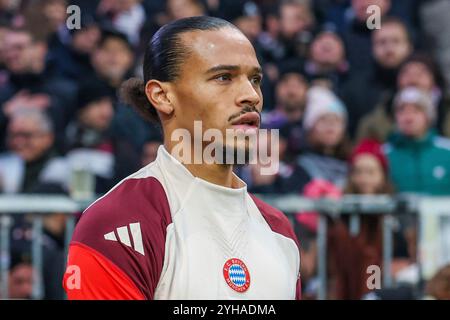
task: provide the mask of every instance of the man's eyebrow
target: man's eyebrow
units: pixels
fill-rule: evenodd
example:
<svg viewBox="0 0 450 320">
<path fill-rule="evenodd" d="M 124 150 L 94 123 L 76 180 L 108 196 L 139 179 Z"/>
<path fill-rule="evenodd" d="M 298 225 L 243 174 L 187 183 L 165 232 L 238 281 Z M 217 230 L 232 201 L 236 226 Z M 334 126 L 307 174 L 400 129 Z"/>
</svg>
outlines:
<svg viewBox="0 0 450 320">
<path fill-rule="evenodd" d="M 214 73 L 220 71 L 235 71 L 240 69 L 240 66 L 236 65 L 217 65 L 207 70 L 206 73 Z"/>
<path fill-rule="evenodd" d="M 217 65 L 207 70 L 206 73 L 213 73 L 221 71 L 236 71 L 241 69 L 242 68 L 238 65 Z M 252 67 L 252 72 L 262 74 L 263 72 L 261 67 L 254 67 L 253 69 Z"/>
<path fill-rule="evenodd" d="M 251 70 L 254 72 L 252 73 L 263 74 L 263 72 L 262 68 L 258 66 L 259 67 L 255 67 Z"/>
</svg>

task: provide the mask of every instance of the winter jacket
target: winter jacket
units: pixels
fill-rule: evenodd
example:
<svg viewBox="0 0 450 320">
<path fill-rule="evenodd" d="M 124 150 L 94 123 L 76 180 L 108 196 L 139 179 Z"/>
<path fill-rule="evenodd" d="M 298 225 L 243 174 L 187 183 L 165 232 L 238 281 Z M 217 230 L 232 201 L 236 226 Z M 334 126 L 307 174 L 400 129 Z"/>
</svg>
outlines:
<svg viewBox="0 0 450 320">
<path fill-rule="evenodd" d="M 450 140 L 437 135 L 434 130 L 429 130 L 425 136 L 419 140 L 412 139 L 398 133 L 392 135 L 384 146 L 384 150 L 389 162 L 390 172 L 390 177 L 394 185 L 398 192 L 409 192 L 433 195 L 450 195 Z"/>
</svg>

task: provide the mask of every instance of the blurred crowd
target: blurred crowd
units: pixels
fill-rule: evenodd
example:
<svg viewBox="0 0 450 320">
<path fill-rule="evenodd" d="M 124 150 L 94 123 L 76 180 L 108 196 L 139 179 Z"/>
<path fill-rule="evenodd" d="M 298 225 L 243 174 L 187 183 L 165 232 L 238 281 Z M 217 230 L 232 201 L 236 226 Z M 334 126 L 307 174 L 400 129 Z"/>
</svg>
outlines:
<svg viewBox="0 0 450 320">
<path fill-rule="evenodd" d="M 201 15 L 218 16 L 234 23 L 253 43 L 264 73 L 262 128 L 279 129 L 280 170 L 274 175 L 262 175 L 259 164 L 236 168 L 236 172 L 247 182 L 249 191 L 257 193 L 293 193 L 313 198 L 328 197 L 336 199 L 345 194 L 379 195 L 409 192 L 431 195 L 450 195 L 450 101 L 450 0 L 96 0 L 0 0 L 0 193 L 21 193 L 66 194 L 71 191 L 72 173 L 84 169 L 95 177 L 95 194 L 103 194 L 122 179 L 155 159 L 157 149 L 162 142 L 161 129 L 145 121 L 132 109 L 120 101 L 118 91 L 122 82 L 131 76 L 141 76 L 144 49 L 150 38 L 162 25 L 179 18 Z M 382 265 L 381 236 L 381 217 L 362 218 L 358 235 L 350 234 L 346 217 L 330 222 L 329 247 L 330 298 L 360 299 L 368 293 L 366 282 L 366 265 Z M 64 214 L 55 214 L 44 219 L 44 298 L 62 298 L 63 294 L 60 284 L 64 262 Z M 31 295 L 31 269 L 29 255 L 31 225 L 26 216 L 13 222 L 10 297 L 25 298 Z M 297 214 L 295 228 L 302 244 L 302 275 L 304 296 L 313 298 L 317 292 L 317 265 L 316 254 L 317 212 Z M 414 220 L 399 221 L 395 239 L 393 275 L 411 282 L 411 268 L 415 267 L 416 237 Z M 428 294 L 436 298 L 449 297 L 450 279 L 448 270 L 440 273 L 442 281 L 429 282 Z M 78 5 L 80 9 L 80 28 L 67 28 L 68 5 Z M 367 25 L 369 5 L 378 5 L 381 24 L 373 29 Z"/>
</svg>

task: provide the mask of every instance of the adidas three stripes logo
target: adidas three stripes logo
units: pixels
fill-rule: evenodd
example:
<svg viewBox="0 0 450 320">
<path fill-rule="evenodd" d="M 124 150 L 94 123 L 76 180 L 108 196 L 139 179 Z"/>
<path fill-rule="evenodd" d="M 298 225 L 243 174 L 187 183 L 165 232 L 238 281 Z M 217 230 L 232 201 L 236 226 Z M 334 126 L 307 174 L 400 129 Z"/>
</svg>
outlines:
<svg viewBox="0 0 450 320">
<path fill-rule="evenodd" d="M 125 245 L 132 248 L 137 252 L 145 256 L 142 239 L 142 235 L 139 221 L 136 223 L 131 223 L 127 226 L 123 226 L 116 228 L 116 231 L 120 242 Z M 112 231 L 104 235 L 105 240 L 114 241 L 118 242 L 115 231 Z M 133 247 L 132 245 L 130 239 L 130 233 L 133 243 Z"/>
</svg>

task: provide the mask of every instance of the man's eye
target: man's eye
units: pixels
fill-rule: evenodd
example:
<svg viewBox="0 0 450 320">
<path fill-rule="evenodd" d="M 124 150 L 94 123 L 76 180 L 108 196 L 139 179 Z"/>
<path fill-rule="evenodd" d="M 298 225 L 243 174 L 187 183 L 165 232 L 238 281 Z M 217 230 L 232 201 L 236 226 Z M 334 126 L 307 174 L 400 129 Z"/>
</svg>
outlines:
<svg viewBox="0 0 450 320">
<path fill-rule="evenodd" d="M 256 76 L 251 79 L 251 80 L 254 85 L 259 85 L 257 86 L 261 85 L 262 79 L 262 77 L 260 76 Z"/>
<path fill-rule="evenodd" d="M 229 74 L 224 74 L 217 76 L 215 79 L 221 82 L 230 81 L 231 79 L 231 75 Z"/>
</svg>

